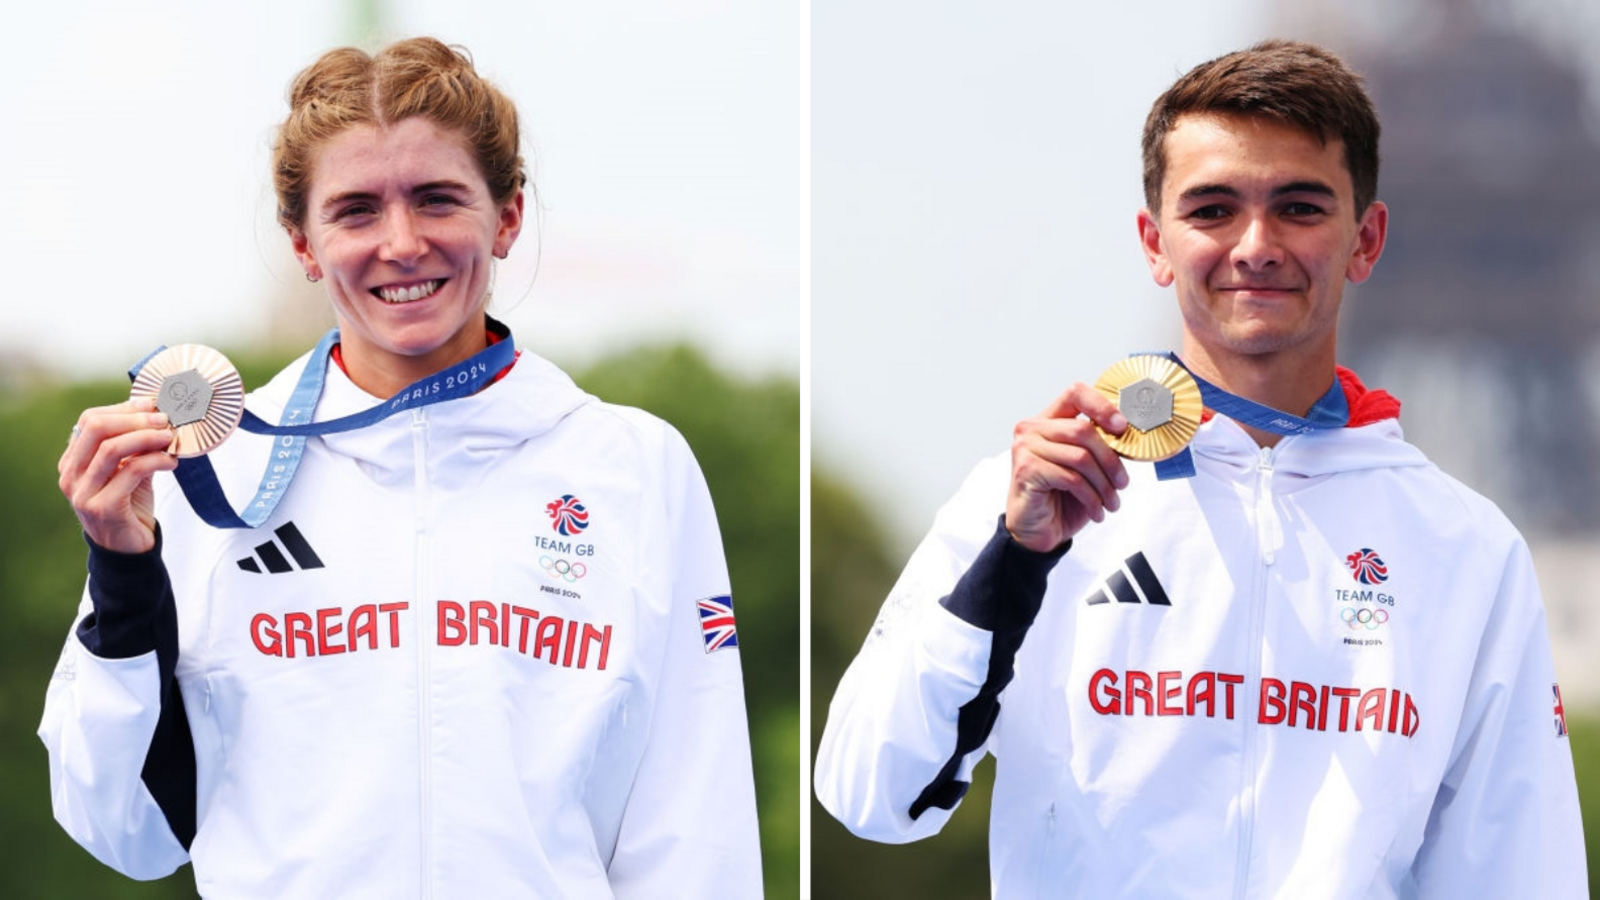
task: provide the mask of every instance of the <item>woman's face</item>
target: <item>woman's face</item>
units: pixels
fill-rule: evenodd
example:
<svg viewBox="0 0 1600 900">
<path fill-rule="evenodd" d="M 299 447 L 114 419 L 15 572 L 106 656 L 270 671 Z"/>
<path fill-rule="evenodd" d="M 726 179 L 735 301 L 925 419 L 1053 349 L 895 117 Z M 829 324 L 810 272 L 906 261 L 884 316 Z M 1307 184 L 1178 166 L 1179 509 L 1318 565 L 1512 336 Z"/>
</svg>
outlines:
<svg viewBox="0 0 1600 900">
<path fill-rule="evenodd" d="M 520 192 L 508 203 L 497 205 L 463 139 L 426 119 L 413 117 L 386 127 L 357 125 L 328 140 L 314 155 L 304 229 L 290 231 L 294 250 L 309 276 L 324 280 L 341 329 L 341 356 L 352 379 L 367 392 L 386 398 L 410 383 L 467 358 L 487 345 L 482 312 L 490 286 L 492 257 L 506 255 L 520 231 L 524 199 Z"/>
</svg>

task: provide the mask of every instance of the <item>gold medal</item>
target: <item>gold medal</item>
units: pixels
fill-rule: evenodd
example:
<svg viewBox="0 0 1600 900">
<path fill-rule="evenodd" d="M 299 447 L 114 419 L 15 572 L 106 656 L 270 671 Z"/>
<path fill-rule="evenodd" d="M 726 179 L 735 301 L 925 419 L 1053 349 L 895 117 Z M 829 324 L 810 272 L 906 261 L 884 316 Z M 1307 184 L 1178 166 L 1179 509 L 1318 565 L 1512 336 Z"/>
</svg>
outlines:
<svg viewBox="0 0 1600 900">
<path fill-rule="evenodd" d="M 176 433 L 168 452 L 181 458 L 203 455 L 216 447 L 232 433 L 242 419 L 244 408 L 244 394 L 241 377 L 233 365 L 218 351 L 199 344 L 184 344 L 170 347 L 152 356 L 137 373 L 131 394 L 132 399 L 147 398 L 153 400 L 158 410 L 166 414 Z"/>
<path fill-rule="evenodd" d="M 1095 381 L 1094 388 L 1117 404 L 1130 426 L 1120 437 L 1097 428 L 1108 445 L 1122 456 L 1139 461 L 1159 461 L 1175 455 L 1189 443 L 1201 423 L 1203 404 L 1198 385 L 1189 373 L 1171 360 L 1155 355 L 1140 355 L 1126 358 L 1112 365 Z"/>
</svg>

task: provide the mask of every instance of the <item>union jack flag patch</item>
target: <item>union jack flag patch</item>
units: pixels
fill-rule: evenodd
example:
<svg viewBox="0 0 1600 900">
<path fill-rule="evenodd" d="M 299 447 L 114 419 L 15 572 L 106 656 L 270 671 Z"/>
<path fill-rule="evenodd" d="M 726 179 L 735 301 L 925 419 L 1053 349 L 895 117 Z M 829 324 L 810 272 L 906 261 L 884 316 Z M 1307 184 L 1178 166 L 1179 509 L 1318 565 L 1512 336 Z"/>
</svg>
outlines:
<svg viewBox="0 0 1600 900">
<path fill-rule="evenodd" d="M 735 621 L 731 596 L 717 596 L 698 601 L 697 606 L 700 618 L 700 623 L 707 653 L 725 648 L 738 646 Z"/>
<path fill-rule="evenodd" d="M 1564 712 L 1564 706 L 1558 684 L 1553 684 L 1554 705 L 1553 709 L 1556 737 L 1568 737 L 1568 730 Z"/>
</svg>

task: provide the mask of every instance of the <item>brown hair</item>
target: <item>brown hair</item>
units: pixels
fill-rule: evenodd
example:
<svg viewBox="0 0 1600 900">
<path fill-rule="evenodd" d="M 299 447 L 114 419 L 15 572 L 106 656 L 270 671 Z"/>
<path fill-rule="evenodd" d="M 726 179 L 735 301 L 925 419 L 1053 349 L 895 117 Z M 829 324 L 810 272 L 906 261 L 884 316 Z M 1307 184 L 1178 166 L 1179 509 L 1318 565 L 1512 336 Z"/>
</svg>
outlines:
<svg viewBox="0 0 1600 900">
<path fill-rule="evenodd" d="M 1269 40 L 1199 65 L 1184 75 L 1154 102 L 1143 131 L 1143 183 L 1146 203 L 1152 212 L 1158 214 L 1165 168 L 1165 137 L 1184 115 L 1214 113 L 1240 114 L 1268 118 L 1306 130 L 1324 142 L 1337 138 L 1343 145 L 1346 166 L 1352 177 L 1356 218 L 1376 198 L 1380 126 L 1372 103 L 1362 86 L 1362 79 L 1333 54 L 1307 42 Z"/>
<path fill-rule="evenodd" d="M 304 224 L 314 154 L 324 142 L 355 125 L 384 126 L 418 116 L 463 136 L 497 205 L 509 202 L 527 180 L 520 151 L 517 112 L 509 99 L 475 71 L 471 58 L 463 48 L 450 47 L 434 38 L 422 37 L 398 41 L 371 55 L 354 47 L 331 50 L 297 75 L 289 91 L 290 114 L 277 131 L 273 151 L 274 184 L 278 199 L 278 221 L 286 228 L 300 230 Z"/>
</svg>

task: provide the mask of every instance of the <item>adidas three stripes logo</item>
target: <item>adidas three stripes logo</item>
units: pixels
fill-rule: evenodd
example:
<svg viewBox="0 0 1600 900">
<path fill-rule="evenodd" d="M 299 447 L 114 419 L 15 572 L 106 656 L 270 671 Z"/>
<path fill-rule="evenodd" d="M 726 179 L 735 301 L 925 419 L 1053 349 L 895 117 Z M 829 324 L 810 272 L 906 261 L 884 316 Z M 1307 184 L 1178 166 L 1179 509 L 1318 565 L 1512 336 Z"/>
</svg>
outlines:
<svg viewBox="0 0 1600 900">
<path fill-rule="evenodd" d="M 1150 605 L 1170 606 L 1171 602 L 1143 553 L 1139 552 L 1125 560 L 1124 568 L 1112 573 L 1106 580 L 1104 588 L 1096 591 L 1085 600 L 1088 605 L 1106 604 L 1110 602 L 1107 591 L 1120 603 L 1137 603 L 1144 602 Z"/>
<path fill-rule="evenodd" d="M 278 538 L 258 545 L 254 548 L 254 555 L 237 560 L 238 567 L 245 571 L 260 574 L 264 564 L 266 573 L 275 574 L 296 571 L 296 565 L 301 570 L 324 567 L 323 563 L 294 524 L 290 521 L 272 532 Z"/>
</svg>

